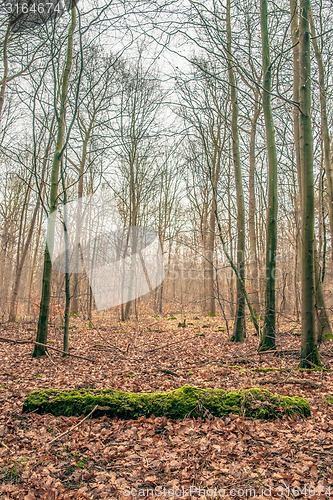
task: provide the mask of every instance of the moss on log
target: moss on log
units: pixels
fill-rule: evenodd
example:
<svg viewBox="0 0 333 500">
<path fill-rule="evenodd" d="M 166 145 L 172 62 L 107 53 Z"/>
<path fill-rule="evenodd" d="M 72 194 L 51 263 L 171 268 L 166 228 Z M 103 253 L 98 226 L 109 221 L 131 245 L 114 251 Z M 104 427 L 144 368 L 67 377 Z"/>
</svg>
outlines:
<svg viewBox="0 0 333 500">
<path fill-rule="evenodd" d="M 133 393 L 114 389 L 96 390 L 92 389 L 76 390 L 39 390 L 29 393 L 23 405 L 23 412 L 36 412 L 42 414 L 52 414 L 58 416 L 77 416 L 89 413 L 97 406 L 93 416 L 105 415 L 122 419 L 135 419 L 141 416 L 164 416 L 174 419 L 181 419 L 187 417 L 206 417 L 210 416 L 221 417 L 231 414 L 242 415 L 249 418 L 273 420 L 282 416 L 296 414 L 307 418 L 310 414 L 310 406 L 306 398 L 283 396 L 271 393 L 270 391 L 257 388 L 228 392 L 222 389 L 198 388 L 187 385 L 169 392 Z"/>
</svg>

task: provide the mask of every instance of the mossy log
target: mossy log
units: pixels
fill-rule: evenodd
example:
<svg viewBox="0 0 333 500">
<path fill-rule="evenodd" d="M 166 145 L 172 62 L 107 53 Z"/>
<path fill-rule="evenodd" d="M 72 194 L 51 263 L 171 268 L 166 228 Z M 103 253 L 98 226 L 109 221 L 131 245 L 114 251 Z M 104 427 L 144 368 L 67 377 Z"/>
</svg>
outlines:
<svg viewBox="0 0 333 500">
<path fill-rule="evenodd" d="M 134 393 L 111 389 L 99 390 L 90 389 L 78 390 L 39 390 L 29 393 L 23 405 L 23 412 L 36 412 L 42 414 L 52 414 L 56 416 L 77 416 L 91 412 L 95 407 L 94 416 L 105 415 L 122 419 L 135 419 L 141 416 L 164 416 L 174 419 L 181 419 L 187 417 L 221 417 L 231 414 L 241 415 L 251 418 L 272 420 L 285 415 L 297 414 L 302 417 L 308 417 L 310 413 L 310 406 L 306 398 L 283 396 L 271 393 L 270 391 L 257 388 L 228 392 L 222 389 L 198 388 L 190 386 L 185 386 L 168 392 Z"/>
</svg>

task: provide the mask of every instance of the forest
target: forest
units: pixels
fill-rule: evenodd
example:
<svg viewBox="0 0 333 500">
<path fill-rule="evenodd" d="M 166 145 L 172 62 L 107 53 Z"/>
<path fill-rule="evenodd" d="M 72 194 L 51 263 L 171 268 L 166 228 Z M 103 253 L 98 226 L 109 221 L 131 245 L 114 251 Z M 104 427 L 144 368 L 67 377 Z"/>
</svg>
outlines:
<svg viewBox="0 0 333 500">
<path fill-rule="evenodd" d="M 0 497 L 6 499 L 121 499 L 133 497 L 162 498 L 330 498 L 333 494 L 333 185 L 333 2 L 329 0 L 59 0 L 0 0 L 0 351 Z"/>
</svg>

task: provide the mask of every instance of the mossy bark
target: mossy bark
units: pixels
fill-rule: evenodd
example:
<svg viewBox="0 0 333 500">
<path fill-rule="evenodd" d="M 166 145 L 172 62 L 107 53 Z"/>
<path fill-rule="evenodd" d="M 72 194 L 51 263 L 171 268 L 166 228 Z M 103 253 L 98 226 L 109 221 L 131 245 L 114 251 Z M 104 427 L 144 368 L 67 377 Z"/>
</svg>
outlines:
<svg viewBox="0 0 333 500">
<path fill-rule="evenodd" d="M 299 414 L 302 418 L 310 415 L 310 407 L 308 402 L 305 398 L 276 395 L 267 390 L 256 388 L 230 392 L 220 389 L 207 388 L 203 389 L 189 386 L 184 386 L 168 392 L 142 393 L 134 393 L 111 389 L 99 390 L 59 390 L 51 389 L 34 391 L 28 394 L 23 406 L 23 412 L 36 412 L 42 414 L 48 414 L 70 416 L 77 416 L 89 413 L 95 408 L 94 416 L 106 415 L 123 419 L 135 419 L 141 416 L 165 416 L 169 418 L 178 419 L 189 417 L 221 417 L 231 414 L 236 414 L 251 418 L 272 420 L 285 415 Z"/>
</svg>

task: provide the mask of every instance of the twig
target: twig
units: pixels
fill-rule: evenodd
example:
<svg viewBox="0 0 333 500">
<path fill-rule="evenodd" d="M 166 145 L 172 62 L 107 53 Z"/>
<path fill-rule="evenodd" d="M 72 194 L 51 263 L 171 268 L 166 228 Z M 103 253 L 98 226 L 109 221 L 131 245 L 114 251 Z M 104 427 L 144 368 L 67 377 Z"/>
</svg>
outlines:
<svg viewBox="0 0 333 500">
<path fill-rule="evenodd" d="M 177 377 L 181 377 L 183 376 L 171 370 L 162 368 L 161 367 L 157 367 L 158 370 L 166 374 L 171 375 Z"/>
<path fill-rule="evenodd" d="M 323 386 L 317 383 L 310 380 L 305 380 L 295 379 L 289 378 L 291 379 L 281 380 L 262 380 L 258 381 L 259 385 L 264 385 L 268 384 L 277 385 L 281 384 L 282 385 L 287 384 L 291 384 L 307 386 L 316 389 L 321 389 Z"/>
<path fill-rule="evenodd" d="M 51 346 L 48 344 L 32 341 L 26 341 L 14 340 L 2 337 L 0 337 L 0 341 L 5 342 L 16 344 L 34 344 L 46 347 L 49 349 L 65 354 L 65 352 L 61 349 L 56 348 Z M 90 362 L 94 362 L 94 360 L 80 355 L 70 353 L 66 353 L 66 357 L 67 356 L 73 357 L 85 360 Z"/>
<path fill-rule="evenodd" d="M 51 362 L 52 364 L 56 365 L 56 364 L 52 359 L 50 354 L 46 351 L 45 351 L 47 356 Z"/>
<path fill-rule="evenodd" d="M 273 354 L 271 353 L 276 354 L 277 351 L 275 350 L 268 350 L 264 351 L 260 351 L 256 354 L 262 355 L 271 354 Z"/>
<path fill-rule="evenodd" d="M 119 351 L 123 354 L 125 354 L 125 351 L 124 351 L 120 348 L 109 342 L 105 338 L 100 332 L 100 330 L 98 326 L 94 326 L 96 325 L 90 320 L 90 322 L 93 328 L 101 339 L 102 339 L 104 344 L 108 345 L 110 348 L 115 349 Z"/>
<path fill-rule="evenodd" d="M 282 357 L 286 355 L 299 355 L 299 350 L 295 350 L 295 349 L 293 350 L 285 350 L 275 351 L 275 353 L 274 355 L 278 357 Z"/>
<path fill-rule="evenodd" d="M 0 341 L 3 342 L 5 342 L 17 344 L 27 344 L 32 343 L 32 341 L 28 341 L 18 340 L 11 339 L 3 337 L 0 337 Z"/>
<path fill-rule="evenodd" d="M 202 335 L 200 334 L 196 334 L 196 335 L 189 337 L 187 337 L 178 341 L 175 341 L 161 346 L 156 348 L 150 349 L 144 352 L 148 353 L 155 352 L 155 351 L 163 349 L 171 345 L 178 344 L 182 342 L 196 338 Z"/>
<path fill-rule="evenodd" d="M 49 349 L 65 354 L 65 352 L 61 349 L 56 348 L 49 345 L 50 344 L 45 344 L 38 342 L 30 342 L 34 344 L 43 346 L 48 348 Z M 91 362 L 95 362 L 93 359 L 78 355 L 70 353 L 66 353 L 66 357 L 67 356 L 73 357 L 85 360 Z"/>
<path fill-rule="evenodd" d="M 88 415 L 87 415 L 79 422 L 77 424 L 61 434 L 52 439 L 48 444 L 51 444 L 56 441 L 60 439 L 71 432 L 73 430 L 80 426 L 81 424 L 91 416 L 98 407 L 98 405 L 96 405 L 91 411 Z"/>
</svg>

